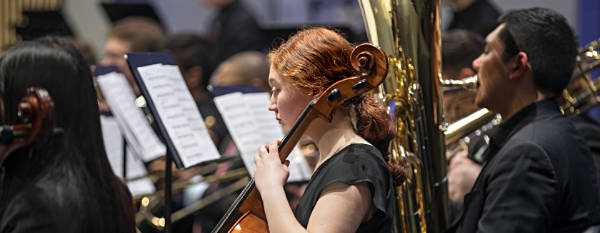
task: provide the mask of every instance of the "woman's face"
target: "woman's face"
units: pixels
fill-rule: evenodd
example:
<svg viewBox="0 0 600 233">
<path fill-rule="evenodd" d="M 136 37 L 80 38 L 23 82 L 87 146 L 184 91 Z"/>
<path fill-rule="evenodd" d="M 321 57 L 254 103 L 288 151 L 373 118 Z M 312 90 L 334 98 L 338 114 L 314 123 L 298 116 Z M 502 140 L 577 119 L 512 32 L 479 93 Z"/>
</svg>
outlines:
<svg viewBox="0 0 600 233">
<path fill-rule="evenodd" d="M 310 95 L 308 91 L 301 91 L 290 83 L 281 75 L 271 67 L 269 75 L 269 83 L 271 87 L 271 98 L 268 109 L 276 113 L 276 118 L 283 127 L 284 131 L 287 133 L 291 127 L 309 103 L 313 100 L 314 96 Z"/>
</svg>

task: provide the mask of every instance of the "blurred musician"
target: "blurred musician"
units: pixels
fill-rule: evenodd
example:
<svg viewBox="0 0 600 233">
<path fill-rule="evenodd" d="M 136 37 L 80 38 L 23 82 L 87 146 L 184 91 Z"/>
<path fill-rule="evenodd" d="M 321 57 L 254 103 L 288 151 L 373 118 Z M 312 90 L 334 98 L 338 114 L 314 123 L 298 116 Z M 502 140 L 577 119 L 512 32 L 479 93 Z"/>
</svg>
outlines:
<svg viewBox="0 0 600 233">
<path fill-rule="evenodd" d="M 78 51 L 83 57 L 89 67 L 93 66 L 92 65 L 96 64 L 96 54 L 94 50 L 89 42 L 83 39 L 72 37 L 63 37 L 72 44 Z"/>
<path fill-rule="evenodd" d="M 164 36 L 164 32 L 160 25 L 155 21 L 149 18 L 136 16 L 131 16 L 115 22 L 109 29 L 107 33 L 107 41 L 104 48 L 104 57 L 101 62 L 102 65 L 114 65 L 118 67 L 121 72 L 125 75 L 133 89 L 135 94 L 139 96 L 141 93 L 139 89 L 124 57 L 125 53 L 138 52 L 146 52 L 155 51 L 157 43 L 161 41 Z"/>
<path fill-rule="evenodd" d="M 257 187 L 262 197 L 270 232 L 393 232 L 394 201 L 393 186 L 402 184 L 406 177 L 406 169 L 399 165 L 394 166 L 386 162 L 388 146 L 396 131 L 390 117 L 377 101 L 365 95 L 361 95 L 345 101 L 337 111 L 330 125 L 320 119 L 312 122 L 305 134 L 313 138 L 321 152 L 319 163 L 306 190 L 293 213 L 285 196 L 283 187 L 289 174 L 286 164 L 280 162 L 277 148 L 279 141 L 275 140 L 268 146 L 259 146 L 259 154 L 255 156 L 256 168 L 254 173 Z M 271 66 L 269 81 L 273 91 L 268 110 L 274 111 L 284 130 L 288 131 L 308 103 L 321 95 L 324 90 L 338 80 L 355 75 L 350 65 L 349 57 L 353 48 L 342 36 L 330 30 L 322 28 L 313 28 L 300 31 L 268 56 Z"/>
<path fill-rule="evenodd" d="M 209 40 L 216 44 L 217 56 L 217 60 L 219 63 L 238 53 L 246 51 L 257 51 L 262 52 L 267 50 L 267 45 L 260 29 L 255 19 L 245 8 L 239 0 L 198 0 L 217 9 L 219 13 L 212 25 L 209 34 Z"/>
<path fill-rule="evenodd" d="M 220 64 L 211 79 L 211 85 L 223 86 L 240 85 L 249 85 L 257 87 L 266 92 L 270 91 L 269 82 L 268 84 L 269 68 L 265 54 L 254 51 L 247 51 L 232 56 Z"/>
<path fill-rule="evenodd" d="M 4 124 L 18 124 L 17 105 L 28 87 L 41 87 L 47 89 L 55 104 L 56 126 L 64 129 L 64 134 L 50 139 L 49 143 L 35 148 L 23 153 L 11 154 L 3 164 L 3 181 L 1 189 L 0 204 L 1 221 L 0 232 L 96 232 L 101 233 L 110 232 L 131 233 L 135 232 L 134 209 L 128 189 L 114 174 L 107 159 L 102 139 L 97 101 L 89 68 L 83 58 L 72 45 L 62 39 L 43 38 L 32 42 L 23 42 L 8 48 L 0 58 L 0 84 L 4 106 Z"/>
<path fill-rule="evenodd" d="M 580 232 L 592 225 L 600 223 L 600 209 L 596 174 L 588 145 L 566 116 L 562 115 L 555 98 L 569 82 L 574 67 L 577 50 L 573 33 L 563 16 L 549 9 L 533 8 L 508 12 L 500 18 L 501 25 L 487 36 L 485 52 L 472 64 L 479 76 L 478 90 L 476 100 L 477 106 L 487 108 L 502 115 L 503 123 L 491 138 L 488 149 L 484 154 L 483 167 L 470 193 L 465 196 L 463 210 L 448 232 Z M 449 173 L 457 166 L 480 166 L 474 163 L 465 165 L 466 157 L 456 156 L 451 162 Z"/>
<path fill-rule="evenodd" d="M 475 72 L 471 64 L 484 50 L 485 42 L 483 38 L 476 33 L 460 29 L 454 29 L 445 33 L 442 39 L 442 46 L 441 50 L 442 60 L 442 78 L 458 80 L 469 77 L 474 76 Z M 452 123 L 465 117 L 478 110 L 474 102 L 475 95 L 472 91 L 459 88 L 451 90 L 444 90 L 443 96 L 444 112 L 445 122 Z"/>
<path fill-rule="evenodd" d="M 442 46 L 441 50 L 442 62 L 442 78 L 458 80 L 468 77 L 474 76 L 475 72 L 472 66 L 472 62 L 484 51 L 485 43 L 484 39 L 479 35 L 473 32 L 461 29 L 453 29 L 445 33 L 442 37 Z M 452 90 L 445 89 L 443 93 L 444 115 L 446 122 L 452 123 L 465 117 L 471 114 L 478 109 L 475 103 L 475 93 L 470 90 L 465 90 L 461 88 L 450 89 Z M 451 201 L 451 210 L 452 216 L 456 216 L 460 210 L 463 199 L 465 193 L 459 191 L 466 190 L 467 193 L 474 183 L 478 175 L 481 168 L 476 166 L 468 167 L 453 170 L 453 179 L 449 179 L 449 194 Z M 466 150 L 458 150 L 455 154 L 467 154 Z M 473 140 L 469 147 L 476 144 L 476 140 Z M 460 185 L 465 186 L 465 188 L 457 189 Z"/>
<path fill-rule="evenodd" d="M 454 11 L 448 30 L 455 29 L 463 29 L 475 32 L 483 37 L 487 36 L 492 31 L 499 25 L 497 19 L 500 15 L 500 12 L 487 0 L 442 0 L 443 3 L 451 5 Z"/>
</svg>

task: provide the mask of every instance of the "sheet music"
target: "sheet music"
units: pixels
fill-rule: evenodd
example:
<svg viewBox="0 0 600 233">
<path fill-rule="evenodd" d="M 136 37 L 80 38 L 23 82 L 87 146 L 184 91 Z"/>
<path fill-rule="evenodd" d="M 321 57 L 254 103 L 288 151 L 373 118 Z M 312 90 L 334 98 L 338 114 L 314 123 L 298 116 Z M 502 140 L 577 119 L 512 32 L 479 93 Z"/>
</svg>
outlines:
<svg viewBox="0 0 600 233">
<path fill-rule="evenodd" d="M 123 178 L 123 137 L 120 131 L 116 119 L 112 117 L 100 116 L 103 137 L 105 148 L 109 162 L 113 171 L 118 178 Z M 128 146 L 127 151 L 127 178 L 141 177 L 147 175 L 147 171 L 143 162 L 137 158 L 133 156 L 131 147 Z M 128 186 L 132 195 L 138 195 L 149 194 L 155 192 L 155 187 L 149 177 L 144 179 L 128 182 L 127 186 Z"/>
<path fill-rule="evenodd" d="M 218 151 L 211 138 L 197 107 L 177 66 L 171 65 L 156 64 L 137 68 L 146 88 L 148 91 L 163 124 L 185 168 L 202 162 L 220 158 Z"/>
<path fill-rule="evenodd" d="M 281 140 L 284 136 L 283 129 L 276 120 L 275 113 L 267 110 L 270 97 L 268 93 L 252 93 L 244 94 L 237 92 L 213 98 L 218 109 L 221 114 L 246 166 L 250 175 L 253 176 L 253 171 L 255 166 L 254 159 L 254 155 L 258 153 L 258 147 L 262 145 L 268 145 L 271 141 L 276 139 Z M 288 157 L 290 161 L 290 176 L 287 181 L 304 181 L 310 179 L 311 174 L 310 169 L 297 147 Z"/>
<path fill-rule="evenodd" d="M 309 165 L 301 151 L 299 143 L 290 154 L 287 159 L 290 161 L 290 165 L 288 167 L 290 174 L 287 182 L 294 181 L 305 181 L 310 180 L 311 176 L 312 176 L 312 172 Z"/>
<path fill-rule="evenodd" d="M 142 110 L 135 105 L 135 94 L 123 74 L 115 72 L 98 76 L 97 81 L 119 125 L 122 132 L 127 140 L 128 144 L 131 145 L 136 155 L 139 155 L 144 161 L 148 162 L 166 154 L 166 148 L 152 129 L 145 116 Z"/>
<path fill-rule="evenodd" d="M 243 161 L 250 175 L 253 176 L 253 172 L 255 165 L 253 159 L 254 155 L 258 153 L 258 147 L 261 145 L 265 145 L 265 139 L 259 134 L 260 130 L 258 125 L 252 117 L 249 117 L 249 107 L 248 109 L 244 100 L 243 102 L 243 94 L 238 92 L 213 98 L 213 99 L 227 127 L 229 132 L 237 147 Z"/>
</svg>

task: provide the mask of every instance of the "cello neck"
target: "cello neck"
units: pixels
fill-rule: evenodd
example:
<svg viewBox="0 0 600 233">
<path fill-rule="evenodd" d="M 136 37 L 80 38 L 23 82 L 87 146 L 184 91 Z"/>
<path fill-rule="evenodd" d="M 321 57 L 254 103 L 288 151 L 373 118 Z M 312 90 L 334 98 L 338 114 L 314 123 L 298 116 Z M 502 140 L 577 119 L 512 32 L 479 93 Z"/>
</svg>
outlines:
<svg viewBox="0 0 600 233">
<path fill-rule="evenodd" d="M 288 132 L 284 137 L 278 148 L 281 162 L 285 161 L 310 124 L 318 115 L 311 111 L 317 110 L 313 108 L 313 106 L 316 100 L 312 100 L 304 110 Z M 225 232 L 232 228 L 235 223 L 240 216 L 238 211 L 237 211 L 255 188 L 255 180 L 253 178 L 246 186 L 238 197 L 231 206 L 212 232 L 213 233 L 218 233 Z"/>
<path fill-rule="evenodd" d="M 310 124 L 317 116 L 310 111 L 316 110 L 312 108 L 316 100 L 312 100 L 308 105 L 296 121 L 292 126 L 287 134 L 283 138 L 281 143 L 278 148 L 280 158 L 281 162 L 284 162 L 293 149 L 299 141 Z"/>
</svg>

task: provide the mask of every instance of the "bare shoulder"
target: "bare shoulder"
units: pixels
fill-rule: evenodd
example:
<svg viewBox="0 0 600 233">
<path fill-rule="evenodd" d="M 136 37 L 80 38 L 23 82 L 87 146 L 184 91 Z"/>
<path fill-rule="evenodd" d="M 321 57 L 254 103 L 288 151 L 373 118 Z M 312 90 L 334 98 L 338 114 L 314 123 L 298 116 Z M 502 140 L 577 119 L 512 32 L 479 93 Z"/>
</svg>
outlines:
<svg viewBox="0 0 600 233">
<path fill-rule="evenodd" d="M 374 207 L 372 203 L 371 192 L 367 182 L 363 182 L 353 185 L 340 182 L 336 182 L 329 185 L 322 191 L 313 211 L 308 224 L 308 228 L 309 232 L 353 232 L 357 230 L 360 224 L 370 217 L 374 211 Z"/>
</svg>

